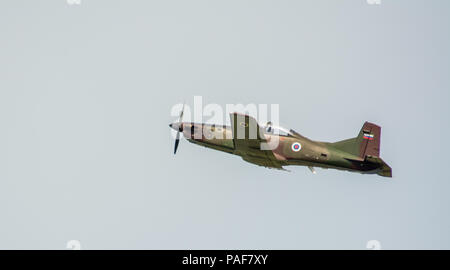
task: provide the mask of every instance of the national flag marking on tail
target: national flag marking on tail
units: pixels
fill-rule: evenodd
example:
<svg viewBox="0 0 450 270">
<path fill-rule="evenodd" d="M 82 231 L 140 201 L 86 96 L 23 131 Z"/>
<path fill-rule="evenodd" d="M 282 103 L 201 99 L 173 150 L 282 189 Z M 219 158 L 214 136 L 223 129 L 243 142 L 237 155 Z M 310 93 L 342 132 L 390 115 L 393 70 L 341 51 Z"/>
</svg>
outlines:
<svg viewBox="0 0 450 270">
<path fill-rule="evenodd" d="M 374 134 L 366 133 L 363 134 L 363 139 L 373 140 L 374 138 Z"/>
</svg>

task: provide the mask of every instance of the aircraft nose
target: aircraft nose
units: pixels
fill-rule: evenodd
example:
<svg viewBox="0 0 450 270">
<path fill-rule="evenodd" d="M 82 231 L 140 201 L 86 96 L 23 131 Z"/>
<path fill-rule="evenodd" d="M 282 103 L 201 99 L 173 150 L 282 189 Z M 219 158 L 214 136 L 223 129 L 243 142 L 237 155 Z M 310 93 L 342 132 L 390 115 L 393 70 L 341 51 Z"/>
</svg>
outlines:
<svg viewBox="0 0 450 270">
<path fill-rule="evenodd" d="M 175 130 L 178 131 L 180 131 L 180 123 L 173 123 L 169 124 L 169 126 L 170 127 Z"/>
</svg>

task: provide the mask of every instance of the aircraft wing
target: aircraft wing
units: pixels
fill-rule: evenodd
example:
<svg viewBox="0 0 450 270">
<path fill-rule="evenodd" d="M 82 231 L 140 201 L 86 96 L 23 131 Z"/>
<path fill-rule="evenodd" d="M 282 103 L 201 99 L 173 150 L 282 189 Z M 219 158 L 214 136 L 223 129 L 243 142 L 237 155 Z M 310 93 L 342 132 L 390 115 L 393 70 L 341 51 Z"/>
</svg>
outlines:
<svg viewBox="0 0 450 270">
<path fill-rule="evenodd" d="M 267 142 L 267 141 L 264 135 L 264 130 L 260 127 L 255 119 L 247 115 L 236 113 L 231 113 L 230 115 L 234 146 L 235 150 L 244 160 L 257 165 L 272 168 L 283 169 L 271 150 L 261 150 L 261 144 Z"/>
<path fill-rule="evenodd" d="M 262 128 L 258 124 L 254 118 L 247 115 L 236 113 L 230 114 L 231 121 L 231 125 L 234 143 L 237 150 L 244 150 L 249 148 L 257 150 L 260 150 L 261 143 L 266 142 Z"/>
</svg>

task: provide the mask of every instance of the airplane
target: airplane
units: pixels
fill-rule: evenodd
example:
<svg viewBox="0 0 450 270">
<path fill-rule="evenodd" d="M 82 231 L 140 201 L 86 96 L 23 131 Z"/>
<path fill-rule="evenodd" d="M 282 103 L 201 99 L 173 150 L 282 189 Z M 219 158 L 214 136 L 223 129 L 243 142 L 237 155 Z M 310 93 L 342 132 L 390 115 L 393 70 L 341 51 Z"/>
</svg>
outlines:
<svg viewBox="0 0 450 270">
<path fill-rule="evenodd" d="M 380 147 L 381 127 L 369 122 L 365 123 L 356 137 L 336 142 L 322 142 L 309 139 L 292 130 L 274 126 L 269 122 L 263 127 L 259 125 L 255 118 L 248 115 L 237 113 L 230 113 L 231 126 L 186 122 L 182 122 L 184 104 L 178 121 L 168 125 L 177 132 L 174 149 L 174 154 L 176 154 L 180 139 L 180 132 L 190 142 L 209 148 L 240 156 L 244 161 L 261 166 L 274 169 L 286 170 L 283 166 L 297 165 L 302 166 L 307 166 L 313 174 L 317 174 L 315 168 L 329 168 L 365 174 L 377 174 L 384 177 L 392 177 L 392 170 L 380 157 Z"/>
</svg>

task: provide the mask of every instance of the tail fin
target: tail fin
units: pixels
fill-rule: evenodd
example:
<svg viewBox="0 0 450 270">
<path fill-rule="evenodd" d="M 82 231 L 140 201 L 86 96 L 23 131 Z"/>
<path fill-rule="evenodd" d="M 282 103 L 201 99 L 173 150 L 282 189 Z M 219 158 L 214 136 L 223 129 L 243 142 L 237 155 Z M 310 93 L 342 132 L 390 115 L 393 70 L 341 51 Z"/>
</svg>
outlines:
<svg viewBox="0 0 450 270">
<path fill-rule="evenodd" d="M 346 152 L 350 153 L 363 159 L 367 156 L 375 157 L 379 157 L 380 153 L 380 146 L 381 128 L 373 123 L 365 122 L 359 133 L 357 137 L 337 142 L 331 144 L 335 147 Z"/>
<path fill-rule="evenodd" d="M 363 161 L 366 161 L 374 164 L 378 164 L 379 171 L 375 172 L 379 175 L 387 177 L 392 177 L 392 171 L 390 167 L 380 158 L 380 150 L 381 128 L 379 126 L 369 122 L 365 122 L 359 133 L 357 137 L 330 144 L 334 147 L 341 150 L 352 154 L 358 157 Z"/>
<path fill-rule="evenodd" d="M 365 122 L 357 138 L 360 145 L 360 158 L 364 158 L 367 156 L 375 157 L 379 157 L 380 153 L 380 145 L 381 127 L 369 122 Z"/>
</svg>

